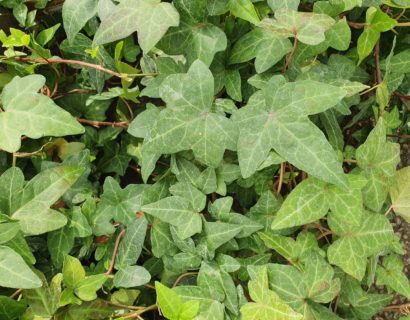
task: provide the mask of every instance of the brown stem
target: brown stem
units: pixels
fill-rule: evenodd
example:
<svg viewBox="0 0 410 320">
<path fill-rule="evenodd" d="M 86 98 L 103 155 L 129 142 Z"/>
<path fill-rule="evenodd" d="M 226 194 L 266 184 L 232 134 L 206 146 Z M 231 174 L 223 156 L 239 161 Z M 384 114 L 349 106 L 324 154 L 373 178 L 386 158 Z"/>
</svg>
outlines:
<svg viewBox="0 0 410 320">
<path fill-rule="evenodd" d="M 97 128 L 101 127 L 102 126 L 108 126 L 126 128 L 124 129 L 128 128 L 128 122 L 125 121 L 121 122 L 114 122 L 98 121 L 83 119 L 78 118 L 77 120 L 81 123 L 84 124 L 93 126 Z"/>
<path fill-rule="evenodd" d="M 123 319 L 132 319 L 137 318 L 141 319 L 140 315 L 144 313 L 149 311 L 158 309 L 158 306 L 155 304 L 150 306 L 135 312 L 131 314 L 125 316 L 123 315 L 120 317 Z"/>
<path fill-rule="evenodd" d="M 282 73 L 285 73 L 292 59 L 294 54 L 297 47 L 297 36 L 295 33 L 294 37 L 294 41 L 293 46 L 289 55 L 287 59 L 284 67 L 282 71 Z"/>
<path fill-rule="evenodd" d="M 199 273 L 197 272 L 188 272 L 186 273 L 185 273 L 179 276 L 175 281 L 172 287 L 173 288 L 175 288 L 180 282 L 180 281 L 186 277 L 196 275 Z"/>
<path fill-rule="evenodd" d="M 126 231 L 126 229 L 122 229 L 120 233 L 118 235 L 115 244 L 112 256 L 111 261 L 109 268 L 105 274 L 107 275 L 111 275 L 113 271 L 116 257 L 121 239 Z"/>
<path fill-rule="evenodd" d="M 346 159 L 342 161 L 345 163 L 354 164 L 358 163 L 357 162 L 357 160 L 350 159 Z"/>
<path fill-rule="evenodd" d="M 374 55 L 376 72 L 376 78 L 377 84 L 381 84 L 383 80 L 382 77 L 380 66 L 380 40 L 378 40 L 375 47 L 374 51 Z"/>
<path fill-rule="evenodd" d="M 364 23 L 359 23 L 348 21 L 349 26 L 356 29 L 360 29 L 364 28 L 370 24 Z M 410 27 L 410 22 L 400 22 L 402 23 L 397 23 L 395 27 Z"/>
<path fill-rule="evenodd" d="M 390 137 L 404 139 L 410 139 L 410 135 L 393 134 L 392 134 L 387 134 L 387 137 Z"/>
<path fill-rule="evenodd" d="M 410 303 L 403 303 L 405 304 L 397 305 L 391 305 L 384 308 L 383 311 L 394 311 L 399 310 L 403 312 L 404 313 L 406 313 L 406 309 L 408 313 L 409 310 L 410 312 Z"/>
<path fill-rule="evenodd" d="M 103 67 L 103 66 L 86 62 L 82 61 L 67 59 L 52 60 L 40 59 L 35 59 L 20 57 L 15 57 L 16 61 L 20 61 L 37 63 L 52 64 L 72 64 L 90 68 L 98 70 L 106 73 L 116 77 L 122 78 L 124 76 L 119 73 L 108 69 Z"/>
<path fill-rule="evenodd" d="M 402 99 L 406 100 L 410 100 L 410 96 L 408 95 L 404 95 L 396 91 L 396 92 L 393 93 L 394 95 Z"/>
<path fill-rule="evenodd" d="M 285 171 L 285 164 L 286 163 L 282 162 L 280 168 L 280 172 L 278 185 L 276 193 L 277 196 L 279 196 L 281 191 L 284 177 Z"/>
</svg>

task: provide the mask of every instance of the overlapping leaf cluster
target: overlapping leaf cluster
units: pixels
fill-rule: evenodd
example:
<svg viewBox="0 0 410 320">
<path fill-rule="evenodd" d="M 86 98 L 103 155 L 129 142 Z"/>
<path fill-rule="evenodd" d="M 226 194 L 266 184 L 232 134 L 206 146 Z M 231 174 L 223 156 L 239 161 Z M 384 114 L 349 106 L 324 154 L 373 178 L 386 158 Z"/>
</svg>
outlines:
<svg viewBox="0 0 410 320">
<path fill-rule="evenodd" d="M 0 0 L 1 28 L 0 91 L 0 320 L 167 318 L 171 320 L 280 320 L 368 320 L 391 303 L 394 293 L 410 300 L 410 286 L 401 257 L 405 252 L 391 224 L 396 214 L 410 222 L 410 171 L 400 163 L 400 149 L 409 137 L 410 62 L 408 0 L 120 0 L 35 0 Z M 375 290 L 375 285 L 384 286 L 385 294 Z"/>
</svg>

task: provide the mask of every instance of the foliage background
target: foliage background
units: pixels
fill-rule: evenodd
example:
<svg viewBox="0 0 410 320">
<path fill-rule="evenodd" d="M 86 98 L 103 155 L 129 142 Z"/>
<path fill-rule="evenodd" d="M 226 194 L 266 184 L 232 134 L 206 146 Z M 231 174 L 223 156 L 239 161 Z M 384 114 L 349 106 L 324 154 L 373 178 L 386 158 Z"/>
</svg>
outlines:
<svg viewBox="0 0 410 320">
<path fill-rule="evenodd" d="M 176 0 L 172 1 L 146 0 L 35 0 L 0 0 L 1 25 L 0 200 L 0 319 L 161 319 L 307 319 L 370 319 L 380 311 L 394 311 L 396 317 L 408 320 L 410 285 L 400 256 L 409 248 L 403 248 L 391 225 L 395 218 L 410 220 L 410 168 L 396 169 L 400 161 L 400 146 L 409 142 L 410 54 L 408 0 L 264 0 Z M 393 295 L 402 297 L 403 302 L 391 304 Z"/>
</svg>

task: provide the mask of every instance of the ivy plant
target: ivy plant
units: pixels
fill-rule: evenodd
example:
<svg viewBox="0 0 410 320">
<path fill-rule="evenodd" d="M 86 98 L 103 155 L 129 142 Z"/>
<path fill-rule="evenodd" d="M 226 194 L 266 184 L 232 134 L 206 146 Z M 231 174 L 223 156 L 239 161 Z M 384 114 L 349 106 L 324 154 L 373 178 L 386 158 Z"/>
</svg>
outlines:
<svg viewBox="0 0 410 320">
<path fill-rule="evenodd" d="M 410 85 L 409 0 L 0 0 L 0 217 L 0 320 L 148 319 L 191 320 L 370 320 L 380 312 L 394 312 L 397 319 L 408 320 L 409 303 L 395 303 L 410 298 L 405 235 L 394 232 L 407 229 L 410 218 L 409 115 Z"/>
</svg>

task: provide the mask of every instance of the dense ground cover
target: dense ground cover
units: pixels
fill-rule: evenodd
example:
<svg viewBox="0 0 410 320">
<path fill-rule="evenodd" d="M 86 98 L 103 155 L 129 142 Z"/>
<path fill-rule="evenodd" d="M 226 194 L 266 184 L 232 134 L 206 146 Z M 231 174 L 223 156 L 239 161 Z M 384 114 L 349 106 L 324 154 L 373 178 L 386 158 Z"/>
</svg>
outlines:
<svg viewBox="0 0 410 320">
<path fill-rule="evenodd" d="M 149 0 L 0 0 L 0 41 L 2 45 L 0 67 L 0 319 L 169 319 L 173 320 L 274 319 L 306 320 L 369 319 L 383 311 L 408 320 L 410 287 L 403 265 L 408 259 L 407 223 L 410 219 L 410 167 L 400 159 L 400 150 L 408 151 L 409 131 L 410 71 L 409 0 L 175 0 L 171 1 Z"/>
</svg>

